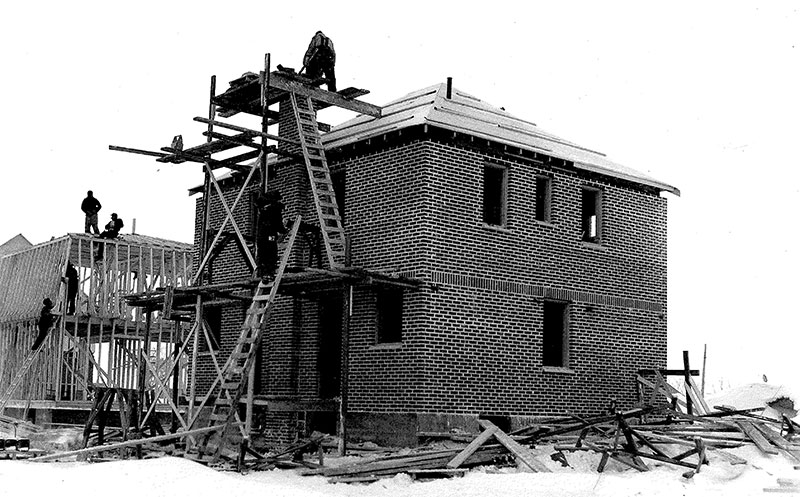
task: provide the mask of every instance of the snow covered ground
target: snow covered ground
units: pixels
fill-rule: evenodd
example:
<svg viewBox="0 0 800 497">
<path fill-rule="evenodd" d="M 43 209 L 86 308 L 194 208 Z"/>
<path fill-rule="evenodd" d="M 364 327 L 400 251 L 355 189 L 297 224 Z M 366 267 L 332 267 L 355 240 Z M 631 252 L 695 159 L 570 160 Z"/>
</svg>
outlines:
<svg viewBox="0 0 800 497">
<path fill-rule="evenodd" d="M 550 496 L 725 496 L 765 495 L 764 488 L 776 488 L 778 478 L 800 480 L 800 470 L 794 470 L 792 462 L 782 455 L 766 457 L 751 445 L 729 451 L 747 460 L 747 464 L 733 465 L 712 452 L 709 464 L 690 480 L 681 476 L 686 469 L 651 461 L 649 472 L 638 472 L 610 461 L 604 473 L 595 472 L 600 455 L 589 453 L 567 453 L 567 459 L 571 467 L 563 467 L 548 456 L 553 452 L 551 445 L 536 448 L 540 460 L 546 463 L 553 473 L 531 473 L 518 469 L 485 467 L 472 470 L 463 477 L 445 480 L 415 481 L 405 474 L 369 484 L 331 484 L 322 476 L 305 477 L 292 470 L 273 470 L 242 475 L 231 472 L 220 472 L 181 458 L 165 458 L 97 463 L 39 463 L 27 461 L 0 461 L 0 496 L 39 495 L 76 496 L 99 495 L 150 497 L 190 495 L 194 497 L 229 495 L 304 496 L 372 496 L 376 497 L 415 496 Z"/>
<path fill-rule="evenodd" d="M 734 465 L 714 451 L 709 452 L 710 463 L 691 479 L 683 478 L 684 468 L 649 460 L 650 472 L 639 472 L 610 460 L 603 473 L 595 472 L 601 456 L 590 452 L 565 453 L 569 466 L 565 467 L 550 457 L 554 452 L 552 445 L 540 445 L 533 450 L 553 473 L 532 473 L 525 469 L 485 467 L 474 469 L 462 477 L 442 480 L 416 481 L 407 475 L 400 475 L 369 484 L 331 484 L 322 476 L 305 477 L 293 470 L 275 470 L 242 474 L 217 471 L 185 459 L 165 457 L 154 459 L 93 463 L 80 462 L 58 463 L 0 460 L 0 497 L 26 495 L 83 496 L 101 493 L 117 497 L 136 496 L 156 497 L 190 495 L 194 497 L 229 495 L 306 496 L 370 496 L 374 497 L 417 496 L 467 497 L 472 496 L 615 496 L 705 496 L 724 495 L 728 497 L 766 495 L 764 489 L 779 488 L 778 480 L 795 480 L 800 486 L 800 470 L 794 469 L 798 462 L 781 455 L 763 455 L 753 444 L 725 451 L 747 460 L 747 464 Z M 783 396 L 791 397 L 797 406 L 796 390 L 781 386 L 754 383 L 726 390 L 708 398 L 709 404 L 728 405 L 738 408 L 757 407 Z M 353 455 L 343 460 L 327 458 L 329 465 L 358 460 Z M 676 454 L 684 449 L 667 446 L 667 453 Z"/>
</svg>

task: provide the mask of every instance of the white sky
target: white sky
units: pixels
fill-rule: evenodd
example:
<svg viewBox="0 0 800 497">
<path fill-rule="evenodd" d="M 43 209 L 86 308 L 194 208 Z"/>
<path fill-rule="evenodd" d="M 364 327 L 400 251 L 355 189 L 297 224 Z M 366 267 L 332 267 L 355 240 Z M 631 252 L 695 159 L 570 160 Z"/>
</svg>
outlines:
<svg viewBox="0 0 800 497">
<path fill-rule="evenodd" d="M 173 135 L 182 134 L 188 147 L 204 141 L 204 126 L 191 118 L 207 115 L 210 76 L 216 73 L 220 90 L 245 71 L 259 71 L 267 52 L 277 64 L 299 68 L 307 42 L 320 28 L 336 42 L 338 87 L 357 86 L 373 92 L 362 99 L 379 105 L 417 89 L 454 77 L 454 86 L 563 137 L 608 154 L 609 158 L 679 187 L 684 195 L 669 198 L 669 366 L 681 367 L 681 350 L 690 349 L 693 368 L 701 366 L 703 343 L 709 344 L 708 386 L 745 381 L 797 382 L 798 327 L 793 314 L 800 299 L 797 237 L 800 196 L 800 172 L 794 146 L 800 133 L 800 16 L 795 2 L 527 2 L 433 2 L 156 2 L 147 0 L 135 2 L 14 2 L 4 6 L 0 43 L 0 92 L 4 97 L 0 137 L 3 146 L 0 243 L 22 232 L 34 244 L 84 228 L 79 203 L 90 188 L 102 202 L 101 225 L 116 211 L 130 230 L 135 217 L 139 233 L 191 242 L 195 201 L 186 190 L 203 181 L 198 164 L 162 165 L 148 157 L 108 151 L 109 144 L 154 150 L 169 144 Z M 351 115 L 333 116 L 325 111 L 320 119 L 333 124 Z"/>
</svg>

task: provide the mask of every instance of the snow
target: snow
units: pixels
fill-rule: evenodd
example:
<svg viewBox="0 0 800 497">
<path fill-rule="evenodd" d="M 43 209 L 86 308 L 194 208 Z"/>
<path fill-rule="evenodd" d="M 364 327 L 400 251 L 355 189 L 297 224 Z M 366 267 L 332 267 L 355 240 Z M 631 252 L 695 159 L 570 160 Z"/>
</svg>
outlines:
<svg viewBox="0 0 800 497">
<path fill-rule="evenodd" d="M 189 495 L 195 497 L 229 495 L 305 496 L 356 496 L 389 497 L 440 496 L 444 497 L 545 495 L 554 497 L 563 496 L 728 496 L 764 495 L 764 488 L 778 487 L 777 478 L 799 479 L 800 473 L 785 456 L 764 456 L 752 445 L 729 451 L 749 461 L 743 465 L 732 465 L 711 451 L 710 463 L 691 479 L 681 477 L 686 468 L 649 461 L 650 471 L 642 473 L 610 461 L 603 473 L 595 472 L 600 455 L 586 452 L 565 454 L 571 467 L 565 467 L 548 456 L 553 453 L 552 446 L 539 446 L 534 451 L 553 473 L 531 473 L 521 469 L 486 467 L 473 469 L 463 477 L 443 480 L 417 481 L 404 474 L 369 484 L 328 483 L 326 478 L 319 476 L 306 477 L 293 470 L 275 470 L 242 474 L 217 471 L 185 459 L 169 457 L 96 463 L 81 462 L 61 463 L 38 463 L 30 461 L 0 461 L 0 496 L 33 495 L 83 496 L 101 493 L 120 497 L 145 495 L 149 497 Z"/>
<path fill-rule="evenodd" d="M 721 405 L 729 406 L 739 409 L 746 409 L 758 407 L 765 407 L 763 415 L 776 419 L 780 419 L 780 411 L 768 405 L 779 399 L 784 398 L 792 399 L 795 411 L 800 407 L 800 398 L 796 395 L 800 393 L 794 387 L 778 384 L 772 384 L 764 382 L 746 384 L 731 388 L 707 397 L 707 401 L 710 406 Z M 798 413 L 791 414 L 787 411 L 783 411 L 792 418 Z"/>
</svg>

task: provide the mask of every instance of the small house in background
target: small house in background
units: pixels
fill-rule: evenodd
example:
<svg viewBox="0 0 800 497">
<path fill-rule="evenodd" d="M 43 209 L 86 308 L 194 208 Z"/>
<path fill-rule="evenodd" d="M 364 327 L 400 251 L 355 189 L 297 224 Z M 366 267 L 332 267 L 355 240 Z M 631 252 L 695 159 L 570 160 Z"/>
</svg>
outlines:
<svg viewBox="0 0 800 497">
<path fill-rule="evenodd" d="M 476 433 L 478 417 L 488 418 L 507 430 L 542 415 L 599 413 L 613 400 L 622 408 L 636 401 L 635 373 L 638 369 L 667 367 L 667 202 L 663 192 L 679 195 L 677 188 L 610 160 L 603 154 L 555 136 L 528 122 L 444 83 L 413 92 L 383 107 L 381 117 L 362 115 L 337 126 L 322 136 L 348 243 L 346 268 L 337 277 L 291 292 L 291 271 L 274 306 L 255 373 L 256 430 L 274 442 L 287 442 L 316 430 L 333 433 L 340 415 L 350 438 L 392 445 L 415 444 L 419 433 L 444 432 L 459 427 Z M 199 245 L 224 225 L 229 205 L 245 239 L 252 240 L 256 213 L 252 201 L 259 187 L 247 188 L 242 201 L 236 201 L 246 170 L 218 177 L 227 206 L 216 197 L 198 200 L 195 262 L 204 255 Z M 214 345 L 198 358 L 198 393 L 211 388 L 215 375 L 214 355 L 229 353 L 235 345 L 250 300 L 230 296 L 225 303 L 204 309 Z M 305 165 L 284 157 L 270 161 L 268 189 L 282 192 L 287 222 L 298 215 L 313 223 L 313 205 Z M 208 285 L 249 279 L 252 270 L 232 232 L 218 243 L 204 283 Z M 314 255 L 313 243 L 302 239 L 292 258 L 293 265 L 325 268 Z M 296 136 L 290 105 L 281 104 L 277 119 L 282 137 Z"/>
<path fill-rule="evenodd" d="M 0 257 L 24 250 L 32 246 L 32 244 L 21 234 L 19 234 L 2 244 L 0 244 Z"/>
</svg>

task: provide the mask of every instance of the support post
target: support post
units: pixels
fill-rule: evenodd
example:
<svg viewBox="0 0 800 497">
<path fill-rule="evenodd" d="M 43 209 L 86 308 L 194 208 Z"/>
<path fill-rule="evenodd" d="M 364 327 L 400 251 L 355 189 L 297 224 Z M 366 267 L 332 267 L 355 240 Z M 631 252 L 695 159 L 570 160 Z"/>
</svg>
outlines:
<svg viewBox="0 0 800 497">
<path fill-rule="evenodd" d="M 339 439 L 338 452 L 340 456 L 346 456 L 347 434 L 346 426 L 347 404 L 348 374 L 349 366 L 348 360 L 349 354 L 349 324 L 352 313 L 353 285 L 344 286 L 343 297 L 342 338 L 341 345 L 340 401 L 339 406 L 338 432 Z"/>
<path fill-rule="evenodd" d="M 684 375 L 685 384 L 686 402 L 687 414 L 693 414 L 692 401 L 689 392 L 690 388 L 690 384 L 691 378 L 690 374 L 689 355 L 688 351 L 683 351 Z"/>
<path fill-rule="evenodd" d="M 203 204 L 202 227 L 200 237 L 200 253 L 205 254 L 208 248 L 208 228 L 210 213 L 210 207 L 211 181 L 209 168 L 203 167 L 204 176 L 203 199 Z M 207 128 L 207 142 L 212 142 L 213 123 L 216 113 L 216 105 L 212 102 L 215 96 L 216 76 L 212 74 L 210 87 L 209 108 L 209 120 Z M 202 284 L 203 280 L 202 275 L 203 268 L 201 267 L 194 280 Z M 211 271 L 206 271 L 209 275 Z"/>
<path fill-rule="evenodd" d="M 703 363 L 702 369 L 701 384 L 701 396 L 705 398 L 705 391 L 706 371 L 707 349 L 707 344 L 704 344 Z"/>
<path fill-rule="evenodd" d="M 140 353 L 139 376 L 139 402 L 137 416 L 137 429 L 140 434 L 144 430 L 143 421 L 143 413 L 145 401 L 146 368 L 145 361 L 148 360 L 149 354 L 150 331 L 152 311 L 149 308 L 146 312 L 145 321 L 145 328 L 144 339 Z"/>
</svg>

